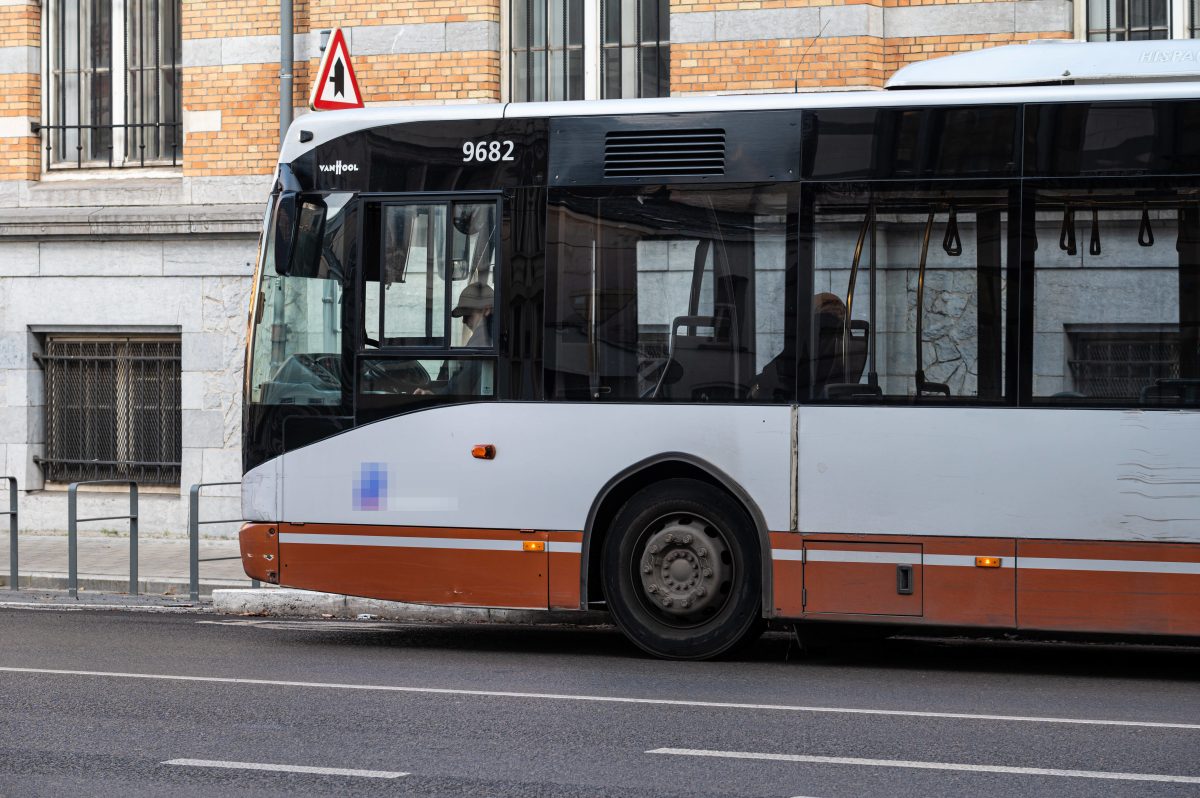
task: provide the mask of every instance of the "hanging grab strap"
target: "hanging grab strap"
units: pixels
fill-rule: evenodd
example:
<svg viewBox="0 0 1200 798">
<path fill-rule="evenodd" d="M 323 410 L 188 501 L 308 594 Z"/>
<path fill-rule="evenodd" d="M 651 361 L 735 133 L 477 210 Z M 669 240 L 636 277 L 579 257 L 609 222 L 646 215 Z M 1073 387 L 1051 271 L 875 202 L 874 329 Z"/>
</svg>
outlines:
<svg viewBox="0 0 1200 798">
<path fill-rule="evenodd" d="M 952 205 L 949 210 L 949 217 L 942 244 L 944 250 L 948 256 L 954 257 L 961 256 L 963 249 L 958 227 L 956 208 Z"/>
<path fill-rule="evenodd" d="M 1144 203 L 1138 233 L 1138 244 L 1143 247 L 1150 247 L 1154 245 L 1154 236 L 1148 211 L 1148 206 Z"/>
<path fill-rule="evenodd" d="M 1069 255 L 1073 256 L 1077 254 L 1077 249 L 1075 233 L 1074 211 L 1069 205 L 1064 207 L 1064 213 L 1060 231 L 1059 247 Z"/>
<path fill-rule="evenodd" d="M 916 352 L 915 360 L 916 364 L 915 379 L 917 396 L 927 393 L 940 393 L 950 397 L 949 385 L 927 381 L 923 368 L 923 319 L 924 297 L 924 281 L 927 262 L 929 244 L 935 216 L 935 210 L 931 208 L 925 226 L 919 263 L 916 305 L 916 334 L 915 338 Z"/>
<path fill-rule="evenodd" d="M 1101 253 L 1101 246 L 1099 228 L 1098 209 L 1093 206 L 1092 213 L 1092 223 L 1089 246 L 1089 254 L 1093 256 L 1099 256 Z"/>
</svg>

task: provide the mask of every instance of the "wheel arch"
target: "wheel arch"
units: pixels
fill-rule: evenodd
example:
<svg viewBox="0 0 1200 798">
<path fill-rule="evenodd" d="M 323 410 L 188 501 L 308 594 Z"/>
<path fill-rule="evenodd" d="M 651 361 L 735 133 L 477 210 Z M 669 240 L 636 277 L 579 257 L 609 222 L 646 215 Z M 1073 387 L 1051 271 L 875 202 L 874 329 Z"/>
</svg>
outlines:
<svg viewBox="0 0 1200 798">
<path fill-rule="evenodd" d="M 673 478 L 689 478 L 708 483 L 724 491 L 742 507 L 754 525 L 760 548 L 761 596 L 763 617 L 773 616 L 773 574 L 769 531 L 761 509 L 741 484 L 709 462 L 695 456 L 678 452 L 667 452 L 641 460 L 613 476 L 598 493 L 589 509 L 584 529 L 581 551 L 581 577 L 580 592 L 581 608 L 586 609 L 592 600 L 602 598 L 599 572 L 601 548 L 609 526 L 622 505 L 638 491 L 654 483 Z"/>
</svg>

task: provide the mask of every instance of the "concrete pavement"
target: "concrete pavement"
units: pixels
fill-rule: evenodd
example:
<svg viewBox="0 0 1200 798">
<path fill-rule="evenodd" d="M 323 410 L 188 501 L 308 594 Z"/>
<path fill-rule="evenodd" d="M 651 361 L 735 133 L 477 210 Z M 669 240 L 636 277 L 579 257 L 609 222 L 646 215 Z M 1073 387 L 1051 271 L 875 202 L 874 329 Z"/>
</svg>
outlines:
<svg viewBox="0 0 1200 798">
<path fill-rule="evenodd" d="M 81 535 L 78 539 L 78 570 L 81 590 L 121 593 L 128 590 L 129 568 L 129 538 L 124 535 L 105 536 Z M 176 538 L 145 538 L 138 541 L 139 591 L 146 593 L 187 594 L 189 574 L 189 540 Z M 65 535 L 20 535 L 19 542 L 20 587 L 36 589 L 66 589 L 68 572 L 68 544 Z M 200 563 L 200 591 L 206 595 L 218 588 L 250 587 L 251 583 L 242 570 L 237 539 L 202 539 L 200 543 L 200 559 L 233 558 Z M 7 534 L 0 537 L 0 587 L 9 585 L 9 548 Z"/>
</svg>

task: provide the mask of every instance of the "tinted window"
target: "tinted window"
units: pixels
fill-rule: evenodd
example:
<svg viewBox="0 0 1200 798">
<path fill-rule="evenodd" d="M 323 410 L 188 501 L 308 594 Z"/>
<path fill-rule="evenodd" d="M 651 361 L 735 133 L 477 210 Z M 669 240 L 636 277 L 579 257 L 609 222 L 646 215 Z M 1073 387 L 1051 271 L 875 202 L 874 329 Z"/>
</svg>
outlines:
<svg viewBox="0 0 1200 798">
<path fill-rule="evenodd" d="M 710 402 L 790 400 L 794 392 L 794 353 L 789 337 L 794 256 L 794 239 L 788 233 L 789 204 L 794 193 L 782 188 L 729 187 L 697 189 L 644 189 L 633 193 L 563 192 L 551 197 L 547 302 L 547 388 L 552 396 L 575 399 Z"/>
<path fill-rule="evenodd" d="M 881 179 L 923 177 L 1006 176 L 1015 174 L 1019 112 L 1016 107 L 969 106 L 960 108 L 908 109 L 844 109 L 811 112 L 805 126 L 807 150 L 805 176 L 817 179 Z"/>
<path fill-rule="evenodd" d="M 1194 188 L 1148 184 L 1099 187 L 1091 182 L 1085 187 L 1046 187 L 1035 192 L 1037 244 L 1034 259 L 1034 296 L 1032 366 L 1032 386 L 1034 401 L 1147 407 L 1200 404 L 1200 212 L 1191 198 Z"/>
<path fill-rule="evenodd" d="M 1079 103 L 1029 107 L 1027 112 L 1026 133 L 1026 154 L 1028 174 L 1048 176 L 1090 176 L 1184 172 L 1200 172 L 1200 143 L 1194 133 L 1200 123 L 1200 104 L 1193 102 L 1143 102 L 1139 103 Z"/>
<path fill-rule="evenodd" d="M 974 188 L 953 183 L 943 188 L 880 186 L 866 184 L 830 184 L 812 187 L 813 283 L 808 305 L 810 347 L 802 372 L 801 395 L 820 401 L 871 401 L 882 398 L 926 398 L 955 401 L 999 400 L 1005 394 L 1003 368 L 1007 309 L 1004 268 L 1011 196 L 1007 188 Z"/>
</svg>

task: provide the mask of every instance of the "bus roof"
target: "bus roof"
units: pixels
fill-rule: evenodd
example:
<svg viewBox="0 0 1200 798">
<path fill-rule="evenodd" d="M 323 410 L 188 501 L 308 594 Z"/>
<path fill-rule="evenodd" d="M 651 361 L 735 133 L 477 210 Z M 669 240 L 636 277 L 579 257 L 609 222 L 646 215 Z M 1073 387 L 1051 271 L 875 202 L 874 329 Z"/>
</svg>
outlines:
<svg viewBox="0 0 1200 798">
<path fill-rule="evenodd" d="M 1060 40 L 1042 40 L 1023 45 L 1012 45 L 983 49 L 914 63 L 901 68 L 884 84 L 887 89 L 1007 86 L 1042 84 L 1147 83 L 1162 81 L 1197 80 L 1200 76 L 1200 40 L 1169 40 L 1085 43 Z"/>
<path fill-rule="evenodd" d="M 292 122 L 278 160 L 286 164 L 320 145 L 350 133 L 376 127 L 413 122 L 513 118 L 548 118 L 832 108 L 889 107 L 1179 99 L 1200 99 L 1200 39 L 1141 42 L 1032 44 L 1003 46 L 912 64 L 898 71 L 883 90 L 810 91 L 806 92 L 558 102 L 490 103 L 461 105 L 373 106 L 362 109 L 305 114 Z M 312 136 L 301 143 L 300 130 Z"/>
</svg>

